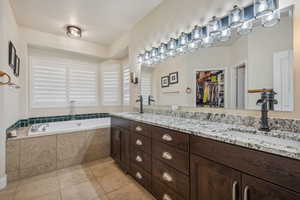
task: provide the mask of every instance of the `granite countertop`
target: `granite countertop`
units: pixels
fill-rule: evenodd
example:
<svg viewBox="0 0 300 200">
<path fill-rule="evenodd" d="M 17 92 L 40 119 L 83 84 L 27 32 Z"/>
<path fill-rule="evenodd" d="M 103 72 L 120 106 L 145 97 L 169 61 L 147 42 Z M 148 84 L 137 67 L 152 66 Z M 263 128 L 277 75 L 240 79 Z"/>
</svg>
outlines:
<svg viewBox="0 0 300 200">
<path fill-rule="evenodd" d="M 136 113 L 115 113 L 111 115 L 136 121 L 158 126 L 179 131 L 185 133 L 199 136 L 212 139 L 223 142 L 237 145 L 278 155 L 295 159 L 300 160 L 300 133 L 289 132 L 273 130 L 270 132 L 265 132 L 259 131 L 254 128 L 244 126 L 220 123 L 184 118 L 162 115 L 146 113 L 142 114 Z"/>
</svg>

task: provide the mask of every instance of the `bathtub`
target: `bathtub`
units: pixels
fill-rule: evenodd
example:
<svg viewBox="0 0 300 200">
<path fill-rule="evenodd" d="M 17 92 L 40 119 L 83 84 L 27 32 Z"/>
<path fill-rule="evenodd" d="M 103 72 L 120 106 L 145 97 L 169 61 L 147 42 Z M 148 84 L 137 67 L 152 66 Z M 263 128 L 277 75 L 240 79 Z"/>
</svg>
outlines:
<svg viewBox="0 0 300 200">
<path fill-rule="evenodd" d="M 109 117 L 107 118 L 98 118 L 94 119 L 78 120 L 69 121 L 55 122 L 38 124 L 34 124 L 30 129 L 28 133 L 28 136 L 50 135 L 55 134 L 60 134 L 64 133 L 82 131 L 95 129 L 104 128 L 109 128 L 111 124 L 111 121 Z"/>
</svg>

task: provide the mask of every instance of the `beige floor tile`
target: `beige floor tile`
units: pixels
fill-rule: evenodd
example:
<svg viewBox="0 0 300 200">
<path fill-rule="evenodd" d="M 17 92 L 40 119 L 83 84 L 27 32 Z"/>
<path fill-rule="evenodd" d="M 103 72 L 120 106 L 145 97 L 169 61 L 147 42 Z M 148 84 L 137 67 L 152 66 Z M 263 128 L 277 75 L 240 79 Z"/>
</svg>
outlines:
<svg viewBox="0 0 300 200">
<path fill-rule="evenodd" d="M 62 198 L 62 200 L 105 200 L 105 198 L 101 198 L 102 194 L 99 193 L 99 186 L 96 182 L 90 181 L 92 182 L 85 182 L 65 188 L 61 190 Z"/>
<path fill-rule="evenodd" d="M 15 200 L 31 200 L 38 197 L 55 192 L 59 191 L 59 185 L 56 175 L 55 177 L 51 177 L 42 179 L 43 178 L 39 179 L 36 180 L 32 179 L 27 182 L 24 179 L 24 182 L 17 187 L 17 191 L 16 193 Z"/>
<path fill-rule="evenodd" d="M 115 163 L 111 162 L 105 162 L 107 163 L 102 163 L 95 165 L 91 167 L 90 168 L 94 176 L 98 177 L 102 177 L 113 173 L 116 172 L 121 172 L 121 171 L 117 166 Z"/>
<path fill-rule="evenodd" d="M 119 189 L 108 194 L 107 195 L 109 199 L 110 200 L 156 200 L 151 195 L 143 190 L 135 184 L 130 184 L 126 186 Z"/>
<path fill-rule="evenodd" d="M 51 193 L 35 198 L 31 200 L 61 200 L 61 195 L 60 191 L 56 191 L 56 192 Z"/>
<path fill-rule="evenodd" d="M 127 185 L 130 183 L 132 183 L 132 180 L 126 175 L 122 172 L 120 171 L 116 171 L 99 178 L 97 178 L 97 182 L 98 181 L 105 192 L 108 193 L 118 189 Z"/>
<path fill-rule="evenodd" d="M 33 183 L 39 181 L 44 180 L 50 178 L 56 178 L 57 176 L 57 171 L 52 171 L 54 172 L 51 172 L 35 176 L 28 178 L 23 179 L 19 181 L 19 185 L 24 185 Z"/>
<path fill-rule="evenodd" d="M 65 188 L 66 187 L 84 182 L 89 182 L 95 179 L 91 172 L 89 168 L 87 168 L 80 166 L 76 166 L 78 167 L 71 168 L 61 171 L 58 172 L 58 178 L 60 185 L 61 188 Z"/>
<path fill-rule="evenodd" d="M 108 158 L 105 158 L 89 162 L 82 164 L 83 166 L 90 167 L 90 168 L 100 164 L 109 163 L 114 163 L 114 160 L 110 157 L 106 157 Z"/>
<path fill-rule="evenodd" d="M 0 200 L 13 200 L 14 196 L 15 196 L 17 187 L 19 184 L 19 182 L 11 182 L 13 183 L 9 183 L 7 187 L 5 189 L 1 190 L 0 191 Z"/>
</svg>

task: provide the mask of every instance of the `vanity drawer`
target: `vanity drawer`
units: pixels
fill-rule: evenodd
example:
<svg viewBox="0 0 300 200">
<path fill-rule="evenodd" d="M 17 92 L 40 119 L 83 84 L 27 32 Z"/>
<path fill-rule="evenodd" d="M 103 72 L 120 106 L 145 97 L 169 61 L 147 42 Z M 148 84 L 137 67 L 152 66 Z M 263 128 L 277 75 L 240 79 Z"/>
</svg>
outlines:
<svg viewBox="0 0 300 200">
<path fill-rule="evenodd" d="M 168 166 L 158 160 L 154 159 L 152 159 L 152 177 L 159 181 L 163 183 L 170 188 L 175 191 L 181 196 L 185 199 L 189 199 L 189 180 L 188 176 L 187 176 Z"/>
<path fill-rule="evenodd" d="M 152 127 L 146 124 L 137 122 L 132 122 L 131 124 L 131 128 L 132 132 L 134 132 L 138 134 L 145 135 L 143 136 L 151 137 L 151 129 Z"/>
<path fill-rule="evenodd" d="M 151 139 L 142 135 L 138 134 L 132 132 L 131 135 L 131 144 L 132 148 L 136 149 L 137 150 L 143 151 L 147 153 L 151 153 Z"/>
<path fill-rule="evenodd" d="M 188 199 L 184 199 L 177 194 L 172 190 L 163 184 L 161 182 L 154 179 L 152 181 L 152 192 L 154 196 L 157 200 L 186 200 Z"/>
<path fill-rule="evenodd" d="M 189 174 L 189 156 L 188 152 L 185 152 L 172 147 L 165 144 L 159 142 L 153 141 L 152 144 L 152 156 L 158 159 L 182 172 L 186 174 Z"/>
<path fill-rule="evenodd" d="M 242 147 L 239 146 L 216 141 L 198 136 L 191 136 L 191 153 L 198 155 L 222 164 L 240 171 L 267 181 L 276 184 L 294 191 L 300 193 L 300 161 L 288 158 Z"/>
<path fill-rule="evenodd" d="M 175 131 L 153 126 L 152 131 L 152 138 L 158 141 L 163 143 L 168 144 L 176 148 L 178 148 L 182 150 L 187 152 L 189 148 L 189 136 L 186 134 L 185 134 Z"/>
<path fill-rule="evenodd" d="M 151 158 L 150 154 L 146 153 L 142 151 L 137 150 L 133 148 L 132 147 L 131 156 L 131 162 L 140 167 L 144 169 L 149 172 L 151 172 Z"/>
<path fill-rule="evenodd" d="M 133 178 L 149 191 L 151 191 L 151 175 L 141 168 L 133 164 L 131 164 L 130 173 Z"/>
<path fill-rule="evenodd" d="M 130 131 L 130 127 L 131 121 L 129 120 L 124 119 L 116 117 L 112 117 L 111 119 L 111 123 L 112 127 L 117 127 L 115 126 L 122 128 L 123 128 Z"/>
</svg>

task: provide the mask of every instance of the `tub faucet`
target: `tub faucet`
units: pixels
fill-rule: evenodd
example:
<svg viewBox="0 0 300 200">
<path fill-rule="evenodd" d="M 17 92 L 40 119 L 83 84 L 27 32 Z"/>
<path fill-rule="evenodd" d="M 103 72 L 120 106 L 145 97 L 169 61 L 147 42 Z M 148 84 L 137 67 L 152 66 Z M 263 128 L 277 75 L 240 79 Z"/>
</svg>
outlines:
<svg viewBox="0 0 300 200">
<path fill-rule="evenodd" d="M 155 101 L 152 95 L 149 95 L 148 98 L 148 104 L 150 107 L 151 103 L 151 102 L 155 102 Z"/>
<path fill-rule="evenodd" d="M 75 118 L 75 105 L 76 101 L 72 101 L 74 100 L 70 101 L 70 114 L 71 120 L 74 120 Z"/>
<path fill-rule="evenodd" d="M 274 110 L 274 105 L 279 103 L 278 102 L 274 97 L 277 94 L 272 90 L 274 89 L 264 89 L 260 90 L 257 90 L 249 91 L 249 93 L 256 93 L 260 92 L 261 93 L 261 97 L 258 101 L 257 99 L 256 105 L 260 105 L 261 107 L 261 117 L 260 126 L 259 130 L 269 132 L 270 130 L 269 124 L 268 121 L 268 110 Z"/>
<path fill-rule="evenodd" d="M 141 94 L 136 101 L 137 102 L 141 103 L 140 104 L 140 113 L 143 113 L 143 98 Z"/>
</svg>

